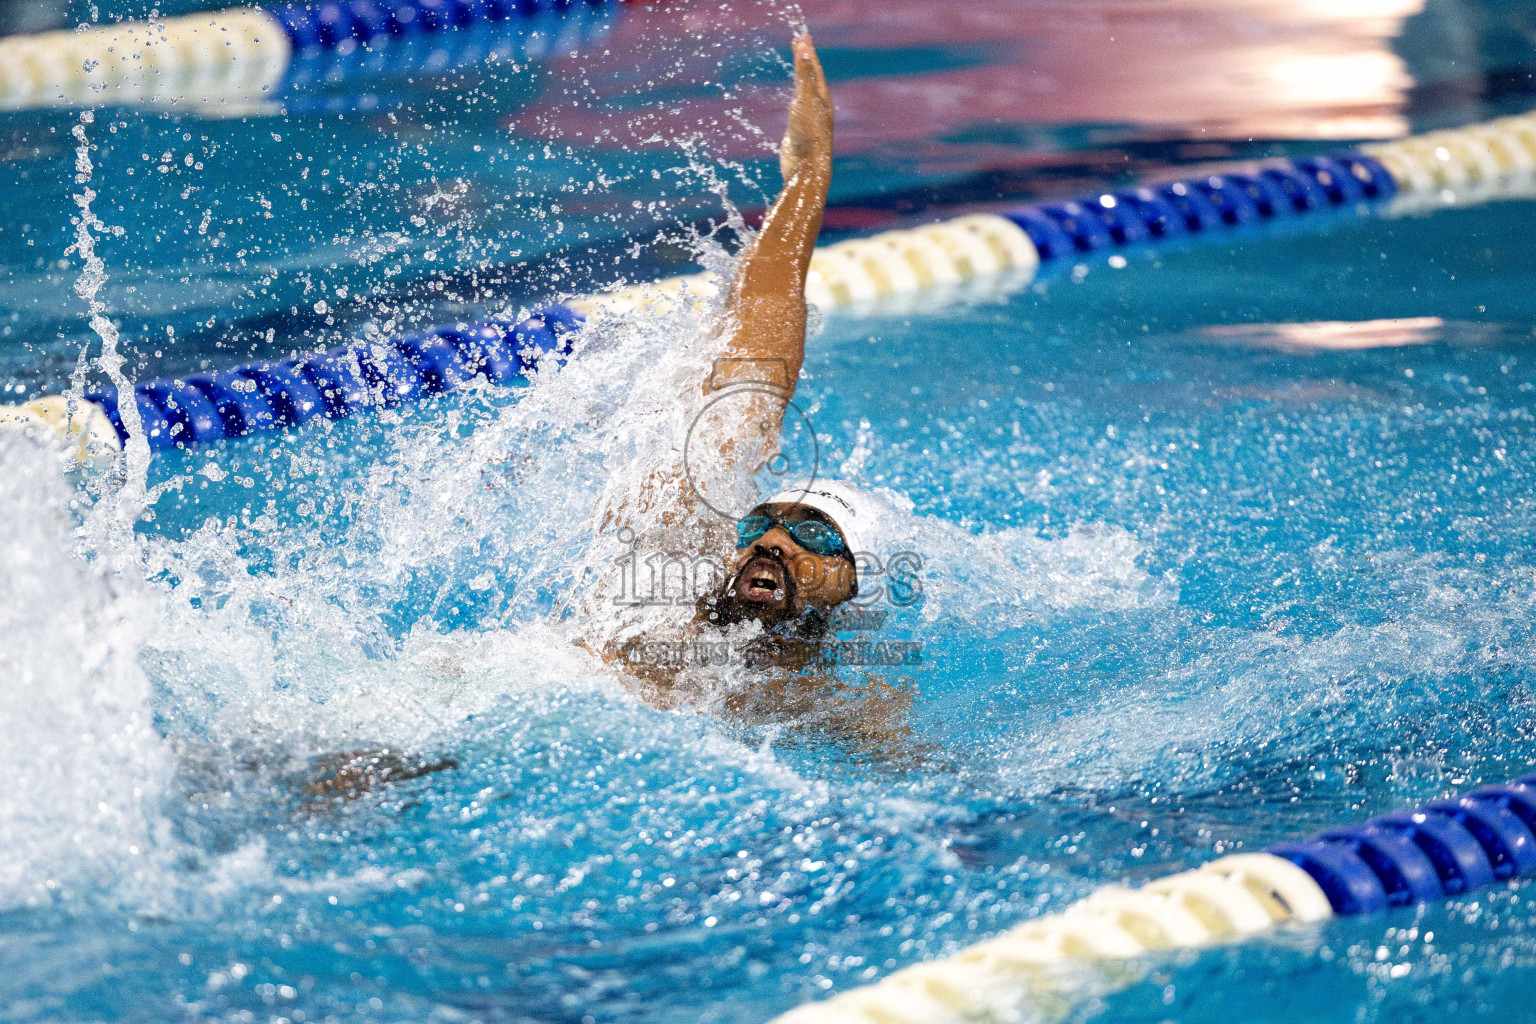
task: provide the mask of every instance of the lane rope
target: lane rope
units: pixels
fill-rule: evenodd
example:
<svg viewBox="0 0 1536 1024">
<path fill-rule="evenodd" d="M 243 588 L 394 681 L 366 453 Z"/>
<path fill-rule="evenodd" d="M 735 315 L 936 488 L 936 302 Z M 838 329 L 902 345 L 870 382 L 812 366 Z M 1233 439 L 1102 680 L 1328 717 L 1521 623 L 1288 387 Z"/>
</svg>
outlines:
<svg viewBox="0 0 1536 1024">
<path fill-rule="evenodd" d="M 1048 1011 L 1069 1006 L 1072 982 L 1084 968 L 1097 969 L 1110 983 L 1131 984 L 1136 974 L 1104 970 L 1118 961 L 1239 941 L 1288 924 L 1314 924 L 1339 916 L 1373 913 L 1454 896 L 1515 879 L 1536 876 L 1536 777 L 1536 773 L 1511 784 L 1479 787 L 1465 796 L 1433 801 L 1415 810 L 1382 814 L 1362 824 L 1329 830 L 1299 842 L 1279 844 L 1262 853 L 1231 855 L 1133 889 L 1105 886 L 1062 912 L 1035 919 L 951 955 L 898 970 L 878 982 L 803 1005 L 774 1019 L 773 1024 L 955 1024 L 1017 1019 L 1022 1007 Z"/>
<path fill-rule="evenodd" d="M 270 104 L 288 87 L 365 75 L 441 69 L 491 59 L 536 59 L 606 31 L 614 9 L 629 0 L 328 0 L 324 2 L 221 10 L 139 22 L 82 25 L 77 29 L 0 38 L 0 110 L 127 104 L 213 104 L 215 114 L 232 115 Z"/>
<path fill-rule="evenodd" d="M 1398 195 L 1398 183 L 1379 160 L 1362 153 L 1341 153 L 1299 160 L 1270 162 L 1251 172 L 1206 175 L 1064 201 L 1040 203 L 839 242 L 814 251 L 806 288 L 807 300 L 822 310 L 896 315 L 938 307 L 959 299 L 1003 295 L 1029 285 L 1039 275 L 1091 258 L 1136 250 L 1227 238 L 1232 234 L 1362 213 Z M 717 298 L 722 284 L 710 274 L 693 274 L 574 300 L 570 304 L 590 314 L 624 315 L 681 301 L 706 302 Z"/>
<path fill-rule="evenodd" d="M 819 246 L 812 257 L 806 300 L 824 311 L 892 315 L 963 299 L 1008 294 L 1059 268 L 1137 250 L 1230 239 L 1238 233 L 1328 223 L 1342 216 L 1395 215 L 1448 204 L 1465 204 L 1536 192 L 1536 118 L 1535 113 L 1304 159 L 1267 162 L 1227 173 L 1203 175 L 1069 200 L 1039 203 Z M 346 416 L 361 406 L 352 401 L 315 402 L 315 359 L 333 359 L 327 355 L 136 385 L 135 394 L 154 448 L 182 446 L 293 426 L 317 415 Z M 466 329 L 451 326 L 373 346 L 370 351 L 396 352 L 384 362 L 417 368 L 403 374 L 357 356 L 379 405 L 449 390 L 477 376 L 505 384 L 500 372 L 480 365 L 453 342 Z M 712 274 L 693 274 L 571 299 L 547 309 L 564 336 L 589 317 L 624 317 L 682 302 L 700 304 L 717 301 L 722 285 Z M 101 432 L 101 420 L 84 413 L 83 423 L 95 424 L 82 443 L 76 430 L 67 443 L 119 447 L 122 439 L 114 392 L 88 395 L 117 430 Z M 336 21 L 327 40 L 338 45 L 361 31 L 355 3 L 349 21 Z M 10 409 L 0 425 L 76 422 L 34 417 Z M 420 22 L 441 32 L 452 20 L 441 13 Z M 250 410 L 236 396 L 253 394 L 269 408 Z M 330 24 L 325 3 L 304 15 Z M 494 333 L 503 329 L 490 321 L 472 327 Z M 392 375 L 407 382 L 400 390 L 384 384 Z M 247 382 L 225 387 L 225 378 Z"/>
<path fill-rule="evenodd" d="M 186 98 L 240 105 L 264 101 L 282 83 L 293 49 L 281 25 L 268 13 L 251 7 L 142 22 L 82 26 L 78 31 L 59 31 L 0 39 L 0 111 L 60 106 L 170 102 Z"/>
<path fill-rule="evenodd" d="M 557 367 L 569 353 L 571 340 L 585 319 L 567 306 L 549 305 L 516 324 L 493 321 L 435 327 L 399 338 L 341 346 L 316 354 L 284 360 L 251 362 L 231 369 L 136 383 L 132 392 L 152 451 L 186 447 L 298 426 L 318 416 L 338 420 L 369 408 L 387 408 L 453 390 L 478 378 L 494 384 L 509 385 L 540 369 Z M 118 443 L 126 438 L 116 390 L 87 392 L 83 405 L 99 409 Z"/>
</svg>

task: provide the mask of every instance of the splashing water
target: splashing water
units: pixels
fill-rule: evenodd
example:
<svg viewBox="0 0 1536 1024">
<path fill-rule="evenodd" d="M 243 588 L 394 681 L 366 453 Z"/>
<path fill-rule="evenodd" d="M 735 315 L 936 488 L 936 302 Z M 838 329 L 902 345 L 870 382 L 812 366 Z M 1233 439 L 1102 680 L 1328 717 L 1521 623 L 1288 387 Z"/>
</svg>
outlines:
<svg viewBox="0 0 1536 1024">
<path fill-rule="evenodd" d="M 880 635 L 924 645 L 910 682 L 851 671 L 825 690 L 774 689 L 760 672 L 710 668 L 682 701 L 662 702 L 581 641 L 673 628 L 692 608 L 615 606 L 612 571 L 627 548 L 608 512 L 628 507 L 645 545 L 732 545 L 714 521 L 670 524 L 642 500 L 655 471 L 678 467 L 720 312 L 716 305 L 589 323 L 569 364 L 516 391 L 480 386 L 417 405 L 149 460 L 140 438 L 108 475 L 62 477 L 47 450 L 0 441 L 0 671 L 3 675 L 0 828 L 11 854 L 0 872 L 0 998 L 21 1019 L 304 1019 L 625 1021 L 700 1020 L 744 1024 L 1008 927 L 1107 882 L 1127 882 L 1525 769 L 1532 732 L 1529 470 L 1524 330 L 1459 337 L 1452 318 L 1409 355 L 1243 353 L 1204 334 L 1212 292 L 1259 257 L 1192 254 L 941 316 L 829 322 L 813 341 L 799 400 L 831 465 L 890 505 L 883 543 L 922 555 L 922 602 L 891 608 Z M 358 336 L 484 312 L 481 286 L 534 235 L 571 232 L 584 175 L 603 197 L 601 160 L 547 150 L 548 176 L 487 185 L 445 124 L 399 225 L 370 203 L 408 167 L 409 135 L 381 144 L 349 115 L 335 138 L 299 117 L 186 142 L 181 120 L 142 150 L 183 193 L 197 256 L 251 245 L 247 313 L 264 352 L 337 341 L 333 315 Z M 1457 943 L 1402 955 L 1414 970 L 1360 993 L 1402 917 L 1250 947 L 1231 964 L 1162 965 L 1184 992 L 1223 979 L 1203 1019 L 1279 1019 L 1253 996 L 1276 970 L 1329 976 L 1350 1014 L 1416 1013 L 1430 998 L 1472 998 L 1449 979 L 1510 959 L 1508 978 L 1531 978 L 1531 913 L 1518 889 L 1469 909 L 1426 908 L 1414 919 Z M 74 237 L 98 367 L 122 388 L 164 335 L 167 375 L 255 342 L 211 328 L 223 263 L 193 276 L 194 309 L 143 311 L 140 341 L 118 297 L 145 275 L 103 243 L 117 164 L 91 155 L 114 138 L 85 117 L 74 128 Z M 1402 222 L 1328 243 L 1275 241 L 1275 277 L 1246 297 L 1274 322 L 1404 316 L 1432 289 L 1383 277 L 1330 309 L 1308 276 L 1407 267 L 1456 240 L 1435 222 Z M 622 169 L 635 196 L 693 181 L 746 237 L 726 190 L 755 192 L 751 173 L 685 138 L 686 165 Z M 349 223 L 309 234 L 262 231 L 323 218 L 342 170 L 355 178 L 375 159 L 383 169 L 340 201 Z M 500 240 L 485 226 L 503 191 L 558 195 Z M 292 211 L 266 180 L 276 159 L 331 152 L 336 174 L 290 175 Z M 1522 259 L 1531 210 L 1514 206 L 1467 229 L 1494 247 L 1506 219 L 1522 231 L 1497 251 Z M 440 250 L 470 266 L 469 283 L 402 276 Z M 670 21 L 635 50 L 668 75 Z M 543 111 L 548 139 L 577 138 L 564 101 Z M 1167 1017 L 1162 981 L 1146 983 L 1141 1020 Z M 124 243 L 158 246 L 156 217 L 142 215 Z M 746 153 L 773 135 L 735 110 Z M 304 269 L 298 284 L 264 268 L 278 250 Z M 258 167 L 249 181 L 215 160 L 233 149 Z M 728 276 L 725 251 L 697 237 L 705 265 Z M 234 226 L 235 198 L 261 212 Z"/>
<path fill-rule="evenodd" d="M 154 629 L 160 600 L 144 586 L 132 528 L 154 499 L 146 487 L 150 453 L 133 403 L 125 403 L 124 415 L 132 432 L 122 467 L 103 487 L 115 499 L 92 502 L 87 494 L 70 486 L 59 470 L 68 463 L 52 445 L 9 434 L 0 435 L 0 519 L 7 523 L 0 569 L 0 677 L 8 682 L 0 708 L 0 728 L 11 738 L 0 758 L 0 775 L 7 783 L 0 805 L 0 827 L 9 851 L 0 879 L 0 907 L 88 904 L 93 901 L 134 906 L 142 913 L 163 913 L 179 902 L 168 881 L 179 850 L 160 805 L 173 766 L 154 719 L 152 686 L 140 663 L 141 646 Z M 118 332 L 98 294 L 107 277 L 92 234 L 110 231 L 93 212 L 92 165 L 85 127 L 93 122 L 92 111 L 83 111 L 75 127 L 76 239 L 69 249 L 84 262 L 74 290 L 87 304 L 89 323 L 103 345 L 98 364 L 124 392 L 132 389 L 117 348 Z"/>
<path fill-rule="evenodd" d="M 106 374 L 120 394 L 132 394 L 132 381 L 123 373 L 124 359 L 118 349 L 118 329 L 105 314 L 106 306 L 97 296 L 107 279 L 104 260 L 96 254 L 94 232 L 103 233 L 109 230 L 91 209 L 96 193 L 89 185 L 94 175 L 86 126 L 94 122 L 94 111 L 83 110 L 71 131 L 76 143 L 74 181 L 83 188 L 73 198 L 80 212 L 74 219 L 76 240 L 65 252 L 75 252 L 85 264 L 74 286 L 75 293 L 87 303 L 90 327 L 101 340 L 102 350 L 96 365 Z M 123 452 L 123 482 L 117 493 L 115 514 L 116 526 L 113 547 L 122 552 L 133 525 L 144 513 L 151 501 L 147 488 L 150 451 L 136 402 L 122 402 L 119 411 L 128 435 Z"/>
<path fill-rule="evenodd" d="M 6 682 L 0 725 L 8 740 L 0 750 L 0 774 L 7 782 L 0 796 L 0 834 L 6 837 L 7 855 L 0 869 L 0 909 L 60 900 L 78 905 L 100 896 L 153 912 L 166 909 L 164 883 L 175 855 L 159 806 L 171 764 L 151 717 L 151 685 L 139 663 L 140 646 L 154 623 L 156 600 L 139 585 L 76 555 L 76 495 L 59 476 L 56 453 L 21 437 L 0 434 L 0 521 L 7 523 L 0 548 L 0 675 Z"/>
</svg>

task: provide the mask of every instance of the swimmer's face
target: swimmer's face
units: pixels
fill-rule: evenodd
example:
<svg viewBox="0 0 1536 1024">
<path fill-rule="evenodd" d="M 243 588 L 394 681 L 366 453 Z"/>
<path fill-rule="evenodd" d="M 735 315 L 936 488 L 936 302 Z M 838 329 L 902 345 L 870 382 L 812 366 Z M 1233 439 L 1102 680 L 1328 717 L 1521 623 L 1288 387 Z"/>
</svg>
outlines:
<svg viewBox="0 0 1536 1024">
<path fill-rule="evenodd" d="M 737 550 L 721 594 L 717 595 L 716 610 L 722 624 L 751 617 L 769 624 L 796 618 L 808 607 L 830 608 L 853 597 L 856 574 L 852 561 L 843 554 L 819 554 L 806 548 L 786 527 L 775 523 L 764 533 Z M 787 524 L 814 522 L 836 531 L 836 525 L 819 511 L 798 505 L 768 502 L 753 509 L 751 515 L 763 515 Z"/>
</svg>

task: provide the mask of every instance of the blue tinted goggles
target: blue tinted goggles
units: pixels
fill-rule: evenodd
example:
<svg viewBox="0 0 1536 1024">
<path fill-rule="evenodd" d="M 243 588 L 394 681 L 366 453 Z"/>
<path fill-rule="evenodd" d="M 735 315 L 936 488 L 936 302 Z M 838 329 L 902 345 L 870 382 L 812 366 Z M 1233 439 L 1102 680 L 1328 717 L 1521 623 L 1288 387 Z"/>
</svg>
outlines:
<svg viewBox="0 0 1536 1024">
<path fill-rule="evenodd" d="M 742 518 L 737 525 L 737 549 L 745 548 L 760 538 L 775 526 L 783 527 L 800 547 L 813 554 L 821 556 L 832 556 L 844 553 L 846 547 L 842 537 L 835 528 L 825 523 L 813 520 L 788 522 L 765 515 L 757 514 Z"/>
</svg>

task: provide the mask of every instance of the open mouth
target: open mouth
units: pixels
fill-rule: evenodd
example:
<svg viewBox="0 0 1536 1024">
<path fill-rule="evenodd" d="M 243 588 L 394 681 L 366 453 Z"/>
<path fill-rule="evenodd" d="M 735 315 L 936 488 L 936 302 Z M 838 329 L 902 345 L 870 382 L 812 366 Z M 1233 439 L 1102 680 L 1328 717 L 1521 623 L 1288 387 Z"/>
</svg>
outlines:
<svg viewBox="0 0 1536 1024">
<path fill-rule="evenodd" d="M 742 570 L 738 578 L 737 593 L 742 600 L 765 604 L 782 602 L 788 597 L 783 567 L 769 557 L 758 557 L 749 562 Z"/>
</svg>

